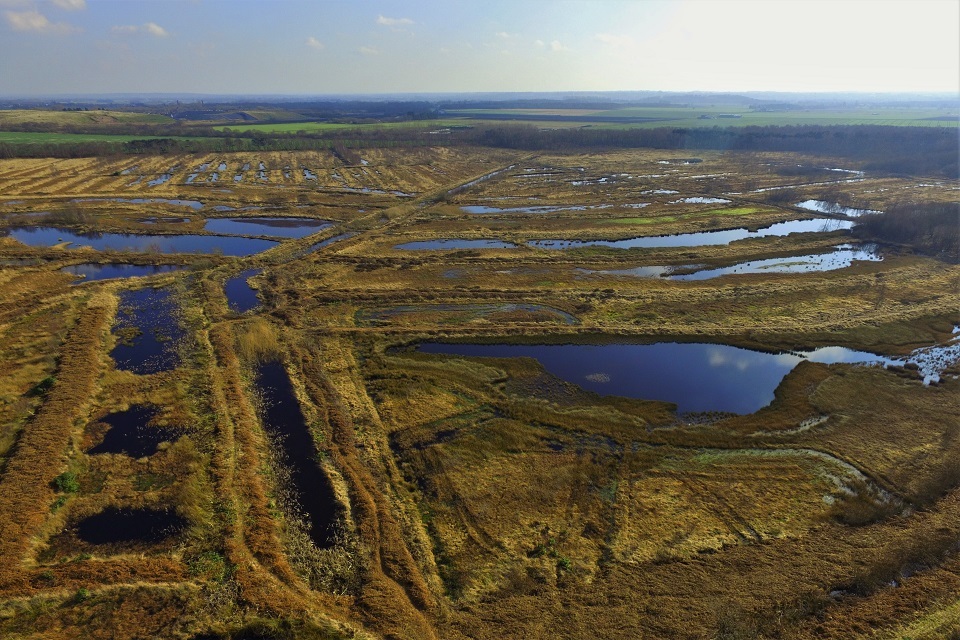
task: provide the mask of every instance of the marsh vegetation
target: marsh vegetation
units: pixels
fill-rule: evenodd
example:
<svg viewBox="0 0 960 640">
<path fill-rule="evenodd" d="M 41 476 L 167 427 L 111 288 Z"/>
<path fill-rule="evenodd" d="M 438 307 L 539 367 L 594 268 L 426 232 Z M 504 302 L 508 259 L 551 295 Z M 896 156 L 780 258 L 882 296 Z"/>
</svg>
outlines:
<svg viewBox="0 0 960 640">
<path fill-rule="evenodd" d="M 0 419 L 0 635 L 203 638 L 290 637 L 500 638 L 505 637 L 896 637 L 907 624 L 928 639 L 958 628 L 960 397 L 960 300 L 955 185 L 940 178 L 943 154 L 909 166 L 927 175 L 895 175 L 875 168 L 878 154 L 908 139 L 940 149 L 941 131 L 883 132 L 872 150 L 849 150 L 844 130 L 815 143 L 800 128 L 778 141 L 769 130 L 689 131 L 684 141 L 653 129 L 619 132 L 496 128 L 439 134 L 359 130 L 348 140 L 319 132 L 298 149 L 284 132 L 250 149 L 238 133 L 220 132 L 209 147 L 138 142 L 136 159 L 115 155 L 0 160 L 0 327 L 3 337 Z M 799 207 L 808 200 L 839 204 L 837 209 Z"/>
</svg>

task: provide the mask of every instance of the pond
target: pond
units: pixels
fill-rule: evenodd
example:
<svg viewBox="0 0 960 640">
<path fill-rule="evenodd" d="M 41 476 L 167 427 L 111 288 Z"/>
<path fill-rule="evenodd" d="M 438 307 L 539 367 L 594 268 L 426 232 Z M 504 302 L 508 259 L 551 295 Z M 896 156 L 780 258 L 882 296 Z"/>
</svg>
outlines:
<svg viewBox="0 0 960 640">
<path fill-rule="evenodd" d="M 172 170 L 171 171 L 163 174 L 155 179 L 148 181 L 148 186 L 154 187 L 165 183 L 172 179 L 173 175 Z"/>
<path fill-rule="evenodd" d="M 157 544 L 179 534 L 186 528 L 187 522 L 172 509 L 128 508 L 119 509 L 111 507 L 95 515 L 85 518 L 74 526 L 79 539 L 93 545 L 113 544 L 124 545 L 139 543 Z"/>
<path fill-rule="evenodd" d="M 329 480 L 318 463 L 318 452 L 288 374 L 281 362 L 274 361 L 260 364 L 256 367 L 255 376 L 256 385 L 262 394 L 261 411 L 264 429 L 283 453 L 282 463 L 286 468 L 294 496 L 305 514 L 311 538 L 318 547 L 329 547 L 333 542 L 334 524 L 339 514 L 339 507 Z"/>
<path fill-rule="evenodd" d="M 118 343 L 110 354 L 116 364 L 116 369 L 130 371 L 140 376 L 170 370 L 179 365 L 180 358 L 177 349 L 184 334 L 177 320 L 177 306 L 169 289 L 143 289 L 121 291 L 116 321 L 112 331 L 118 338 Z"/>
<path fill-rule="evenodd" d="M 795 204 L 796 207 L 803 209 L 820 213 L 843 215 L 850 217 L 858 217 L 865 214 L 877 214 L 882 212 L 875 210 L 863 209 L 859 209 L 843 206 L 837 203 L 833 203 L 819 200 L 807 200 Z"/>
<path fill-rule="evenodd" d="M 172 253 L 221 253 L 227 256 L 247 256 L 267 250 L 277 245 L 276 241 L 266 239 L 207 235 L 185 234 L 174 235 L 154 234 L 93 233 L 77 232 L 62 227 L 20 227 L 9 230 L 9 236 L 29 246 L 52 246 L 63 243 L 69 243 L 78 246 L 88 246 L 98 250 L 123 250 L 143 252 Z"/>
<path fill-rule="evenodd" d="M 707 268 L 703 265 L 673 265 L 659 266 L 655 265 L 615 270 L 593 270 L 579 267 L 576 272 L 588 276 L 628 276 L 646 278 L 665 278 L 682 281 L 705 280 L 731 274 L 766 273 L 799 273 L 822 272 L 850 267 L 854 261 L 868 261 L 877 262 L 883 259 L 877 246 L 872 244 L 860 245 L 843 244 L 835 246 L 833 251 L 824 253 L 799 256 L 779 257 L 738 263 L 727 267 Z M 677 274 L 678 270 L 690 273 Z"/>
<path fill-rule="evenodd" d="M 794 233 L 826 232 L 849 229 L 854 225 L 851 220 L 815 219 L 786 221 L 753 231 L 743 228 L 719 231 L 711 231 L 659 236 L 647 236 L 617 240 L 569 240 L 555 239 L 533 240 L 527 244 L 538 248 L 556 250 L 593 246 L 603 246 L 615 248 L 660 248 L 721 245 L 744 239 L 777 236 L 784 236 Z"/>
<path fill-rule="evenodd" d="M 83 282 L 87 282 L 117 278 L 143 277 L 181 270 L 185 267 L 178 265 L 139 265 L 115 263 L 102 264 L 98 263 L 86 263 L 63 267 L 61 271 L 83 278 Z"/>
<path fill-rule="evenodd" d="M 248 282 L 249 278 L 253 277 L 262 273 L 263 269 L 248 269 L 233 277 L 226 280 L 224 286 L 225 294 L 230 308 L 238 313 L 244 313 L 259 306 L 260 301 L 257 295 L 257 290 L 253 289 Z"/>
<path fill-rule="evenodd" d="M 263 235 L 287 238 L 301 238 L 332 226 L 331 222 L 312 218 L 294 217 L 247 217 L 245 218 L 211 218 L 206 221 L 204 229 L 213 233 L 247 235 Z"/>
<path fill-rule="evenodd" d="M 124 411 L 116 412 L 100 418 L 99 421 L 110 426 L 100 443 L 87 450 L 88 455 L 108 453 L 125 454 L 134 458 L 140 458 L 152 455 L 156 452 L 160 443 L 175 441 L 180 435 L 173 429 L 150 426 L 149 424 L 158 414 L 157 408 L 149 405 L 135 405 Z"/>
<path fill-rule="evenodd" d="M 874 354 L 838 347 L 827 347 L 803 353 L 768 353 L 719 344 L 693 343 L 614 344 L 587 345 L 575 344 L 541 345 L 424 343 L 419 346 L 420 352 L 475 357 L 526 357 L 536 359 L 551 374 L 602 395 L 614 395 L 675 403 L 679 413 L 722 412 L 744 414 L 753 413 L 773 401 L 775 390 L 787 373 L 803 360 L 825 363 L 893 364 L 901 362 Z"/>
<path fill-rule="evenodd" d="M 855 261 L 865 261 L 878 262 L 883 260 L 876 245 L 855 246 L 846 244 L 837 246 L 833 252 L 800 256 L 774 258 L 743 262 L 731 266 L 712 269 L 706 269 L 687 274 L 669 275 L 670 279 L 687 281 L 694 280 L 705 280 L 731 274 L 770 273 L 802 273 L 831 271 L 849 267 Z"/>
<path fill-rule="evenodd" d="M 502 249 L 517 248 L 515 244 L 508 242 L 490 239 L 438 239 L 426 241 L 417 241 L 396 245 L 393 249 L 406 250 L 442 250 L 465 249 Z"/>
</svg>

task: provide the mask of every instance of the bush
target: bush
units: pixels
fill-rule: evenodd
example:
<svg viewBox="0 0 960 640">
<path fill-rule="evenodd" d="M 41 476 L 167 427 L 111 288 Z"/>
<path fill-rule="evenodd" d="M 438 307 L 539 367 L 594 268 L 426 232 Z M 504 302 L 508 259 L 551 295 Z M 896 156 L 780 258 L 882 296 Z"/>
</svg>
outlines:
<svg viewBox="0 0 960 640">
<path fill-rule="evenodd" d="M 75 473 L 68 471 L 57 476 L 53 482 L 54 488 L 61 493 L 77 493 L 81 489 Z"/>
</svg>

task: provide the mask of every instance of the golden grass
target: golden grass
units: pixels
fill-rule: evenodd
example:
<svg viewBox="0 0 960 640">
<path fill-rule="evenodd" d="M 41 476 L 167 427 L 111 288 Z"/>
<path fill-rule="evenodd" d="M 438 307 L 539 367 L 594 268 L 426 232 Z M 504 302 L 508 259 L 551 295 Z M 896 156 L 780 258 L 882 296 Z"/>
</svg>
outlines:
<svg viewBox="0 0 960 640">
<path fill-rule="evenodd" d="M 949 338 L 960 300 L 958 267 L 915 255 L 895 255 L 830 273 L 740 275 L 698 283 L 581 273 L 657 265 L 722 264 L 824 251 L 843 235 L 757 239 L 728 246 L 645 250 L 401 252 L 396 243 L 432 238 L 622 237 L 769 223 L 798 216 L 791 203 L 830 194 L 781 168 L 793 165 L 840 166 L 835 159 L 783 154 L 704 153 L 700 164 L 661 164 L 690 154 L 652 151 L 526 156 L 484 149 L 357 149 L 366 166 L 324 151 L 0 162 L 0 188 L 11 214 L 50 209 L 92 229 L 141 230 L 147 214 L 190 215 L 190 223 L 150 226 L 167 232 L 199 230 L 214 204 L 276 206 L 270 213 L 326 217 L 357 236 L 303 257 L 308 238 L 244 259 L 180 255 L 192 271 L 152 281 L 173 283 L 189 335 L 178 370 L 142 377 L 99 365 L 113 338 L 102 335 L 122 281 L 73 287 L 57 268 L 91 259 L 167 263 L 167 257 L 24 247 L 0 238 L 0 258 L 44 258 L 43 264 L 0 268 L 0 364 L 12 373 L 0 384 L 0 448 L 15 443 L 0 483 L 2 585 L 0 635 L 128 637 L 137 632 L 186 637 L 199 633 L 273 632 L 281 625 L 310 634 L 411 638 L 592 637 L 713 637 L 723 632 L 791 638 L 950 633 L 955 627 L 956 560 L 915 543 L 960 537 L 955 481 L 957 382 L 926 388 L 906 374 L 808 363 L 786 377 L 771 405 L 749 416 L 715 416 L 705 424 L 682 424 L 665 403 L 598 396 L 552 377 L 531 360 L 475 361 L 387 351 L 393 345 L 440 338 L 583 340 L 593 337 L 700 340 L 710 336 L 746 346 L 787 349 L 839 344 L 893 353 Z M 274 358 L 285 362 L 344 514 L 339 539 L 329 550 L 313 549 L 280 505 L 275 460 L 256 413 L 250 365 Z M 174 505 L 191 525 L 176 542 L 120 552 L 79 543 L 63 528 L 110 505 Z M 161 423 L 185 426 L 185 436 L 145 460 L 82 454 L 103 435 L 96 418 L 139 402 L 161 406 Z M 251 266 L 267 269 L 258 284 L 266 304 L 259 315 L 238 317 L 226 307 L 222 280 Z M 912 179 L 870 177 L 843 187 L 843 194 L 872 209 L 919 190 Z M 166 204 L 68 203 L 78 197 L 187 198 L 206 202 L 200 213 Z M 526 215 L 470 215 L 459 207 L 584 206 L 594 208 Z M 929 565 L 894 589 L 876 581 L 919 557 Z M 555 313 L 495 311 L 510 303 L 538 304 L 576 316 L 578 324 L 561 326 Z M 77 475 L 80 492 L 56 495 L 47 483 L 67 467 Z M 206 162 L 228 164 L 218 183 L 185 178 Z M 728 207 L 673 203 L 687 196 L 727 197 Z M 924 198 L 948 202 L 955 195 L 944 185 L 922 188 Z M 51 372 L 57 381 L 45 395 L 24 395 Z M 462 191 L 454 187 L 512 164 L 516 167 Z M 412 309 L 375 323 L 369 313 L 399 307 Z M 832 600 L 829 591 L 857 587 L 866 595 Z M 154 188 L 146 183 L 176 165 L 175 179 Z M 789 185 L 786 200 L 752 190 Z M 116 612 L 111 622 L 87 622 L 106 610 Z M 415 193 L 415 199 L 362 189 Z M 262 160 L 270 180 L 254 176 Z"/>
</svg>

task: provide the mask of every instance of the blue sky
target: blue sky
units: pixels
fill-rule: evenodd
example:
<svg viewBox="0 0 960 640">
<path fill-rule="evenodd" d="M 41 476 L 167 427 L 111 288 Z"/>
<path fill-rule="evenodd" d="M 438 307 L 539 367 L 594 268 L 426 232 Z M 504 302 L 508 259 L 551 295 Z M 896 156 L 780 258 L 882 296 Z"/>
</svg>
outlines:
<svg viewBox="0 0 960 640">
<path fill-rule="evenodd" d="M 449 0 L 443 1 L 295 0 L 0 0 L 0 91 L 1 95 L 118 92 L 281 93 L 293 94 L 476 91 L 704 90 L 709 91 L 901 91 L 960 92 L 960 0 L 807 0 Z"/>
</svg>

